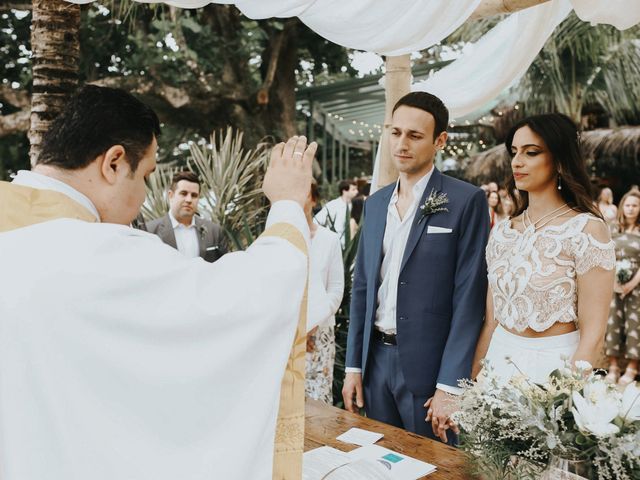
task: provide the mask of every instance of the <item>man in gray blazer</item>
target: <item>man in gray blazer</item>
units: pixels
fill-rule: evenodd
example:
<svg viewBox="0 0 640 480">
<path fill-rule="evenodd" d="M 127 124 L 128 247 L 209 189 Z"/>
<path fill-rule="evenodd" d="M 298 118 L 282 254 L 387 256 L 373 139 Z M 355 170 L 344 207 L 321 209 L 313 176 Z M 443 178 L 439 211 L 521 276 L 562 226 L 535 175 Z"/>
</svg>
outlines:
<svg viewBox="0 0 640 480">
<path fill-rule="evenodd" d="M 210 221 L 203 219 L 196 215 L 200 193 L 200 181 L 196 174 L 186 171 L 174 175 L 168 194 L 170 209 L 166 215 L 147 223 L 147 231 L 156 234 L 166 243 L 189 257 L 200 257 L 209 262 L 214 262 L 227 252 L 224 234 L 220 226 Z"/>
</svg>

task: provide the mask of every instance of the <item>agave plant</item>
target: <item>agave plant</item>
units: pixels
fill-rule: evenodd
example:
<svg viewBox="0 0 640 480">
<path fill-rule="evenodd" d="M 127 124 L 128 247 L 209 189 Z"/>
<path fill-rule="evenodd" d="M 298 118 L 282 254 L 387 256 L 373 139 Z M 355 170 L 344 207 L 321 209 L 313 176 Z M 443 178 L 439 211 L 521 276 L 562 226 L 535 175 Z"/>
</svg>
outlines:
<svg viewBox="0 0 640 480">
<path fill-rule="evenodd" d="M 149 177 L 146 183 L 147 189 L 147 195 L 144 203 L 140 209 L 145 221 L 148 221 L 165 215 L 169 208 L 167 196 L 173 174 L 176 169 L 175 166 L 168 164 L 159 164 L 154 172 Z"/>
<path fill-rule="evenodd" d="M 264 228 L 267 204 L 260 185 L 268 163 L 269 145 L 259 144 L 255 150 L 245 151 L 242 146 L 243 134 L 229 127 L 225 132 L 212 133 L 209 144 L 191 144 L 190 149 L 191 157 L 188 162 L 190 166 L 199 176 L 202 183 L 201 197 L 203 201 L 202 210 L 206 210 L 212 221 L 221 225 L 236 248 L 245 248 Z"/>
</svg>

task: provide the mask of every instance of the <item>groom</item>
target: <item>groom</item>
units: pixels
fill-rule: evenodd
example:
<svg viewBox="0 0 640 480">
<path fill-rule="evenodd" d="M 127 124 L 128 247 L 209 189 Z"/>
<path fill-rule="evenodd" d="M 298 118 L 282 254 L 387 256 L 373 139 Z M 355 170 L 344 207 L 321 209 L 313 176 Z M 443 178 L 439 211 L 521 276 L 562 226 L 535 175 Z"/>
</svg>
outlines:
<svg viewBox="0 0 640 480">
<path fill-rule="evenodd" d="M 346 375 L 342 393 L 346 408 L 354 412 L 364 406 L 367 416 L 422 435 L 447 441 L 448 418 L 451 408 L 447 394 L 459 394 L 458 379 L 469 378 L 476 344 L 483 321 L 487 286 L 485 248 L 489 232 L 486 197 L 481 190 L 467 183 L 442 175 L 434 166 L 435 154 L 444 147 L 447 139 L 448 110 L 439 98 L 425 92 L 413 92 L 401 98 L 394 107 L 390 139 L 390 146 L 394 164 L 399 172 L 399 180 L 372 195 L 365 204 L 365 220 L 359 244 L 354 275 L 346 360 Z"/>
</svg>

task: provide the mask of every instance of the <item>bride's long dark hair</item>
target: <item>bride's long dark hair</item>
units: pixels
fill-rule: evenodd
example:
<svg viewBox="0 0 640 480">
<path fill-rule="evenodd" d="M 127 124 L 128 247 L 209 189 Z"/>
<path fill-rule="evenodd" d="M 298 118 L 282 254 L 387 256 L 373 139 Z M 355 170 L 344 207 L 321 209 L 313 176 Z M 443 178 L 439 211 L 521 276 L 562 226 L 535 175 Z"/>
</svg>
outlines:
<svg viewBox="0 0 640 480">
<path fill-rule="evenodd" d="M 569 207 L 577 211 L 592 214 L 600 218 L 603 216 L 593 203 L 591 183 L 587 172 L 586 165 L 581 149 L 578 129 L 573 121 L 565 115 L 557 113 L 550 113 L 527 117 L 513 126 L 506 137 L 505 146 L 509 155 L 513 157 L 511 149 L 514 136 L 517 130 L 526 126 L 541 137 L 550 153 L 554 163 L 555 169 L 559 171 L 561 176 L 561 187 L 560 194 Z M 529 206 L 528 192 L 519 189 L 517 193 L 513 174 L 508 181 L 508 193 L 515 206 L 512 218 L 521 214 Z"/>
</svg>

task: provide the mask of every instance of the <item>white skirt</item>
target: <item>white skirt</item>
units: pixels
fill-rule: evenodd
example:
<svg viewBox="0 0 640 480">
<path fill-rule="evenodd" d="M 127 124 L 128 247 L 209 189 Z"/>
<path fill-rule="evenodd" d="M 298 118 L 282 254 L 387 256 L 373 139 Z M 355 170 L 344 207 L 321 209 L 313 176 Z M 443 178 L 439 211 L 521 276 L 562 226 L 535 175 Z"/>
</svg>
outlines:
<svg viewBox="0 0 640 480">
<path fill-rule="evenodd" d="M 580 335 L 578 330 L 565 334 L 555 336 L 536 338 L 523 337 L 509 332 L 498 324 L 492 336 L 485 360 L 492 369 L 494 375 L 498 377 L 500 383 L 506 383 L 514 376 L 523 374 L 536 383 L 546 383 L 549 375 L 554 370 L 564 366 L 566 361 L 571 359 L 578 347 Z"/>
</svg>

